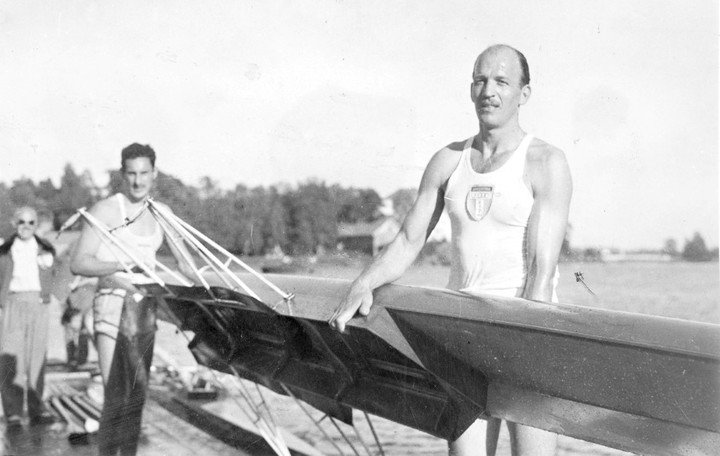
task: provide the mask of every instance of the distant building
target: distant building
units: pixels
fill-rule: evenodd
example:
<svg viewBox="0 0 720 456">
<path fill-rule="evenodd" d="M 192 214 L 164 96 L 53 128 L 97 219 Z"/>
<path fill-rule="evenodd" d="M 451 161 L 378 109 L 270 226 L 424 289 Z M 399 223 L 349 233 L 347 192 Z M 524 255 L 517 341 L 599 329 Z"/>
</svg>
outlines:
<svg viewBox="0 0 720 456">
<path fill-rule="evenodd" d="M 337 241 L 339 250 L 351 251 L 369 254 L 374 256 L 378 253 L 395 238 L 400 229 L 400 223 L 392 217 L 386 216 L 372 222 L 362 222 L 351 224 L 339 224 L 338 229 Z"/>
<path fill-rule="evenodd" d="M 673 261 L 673 257 L 667 253 L 660 251 L 623 251 L 615 249 L 602 249 L 600 252 L 600 257 L 601 261 L 610 262 L 664 262 Z"/>
</svg>

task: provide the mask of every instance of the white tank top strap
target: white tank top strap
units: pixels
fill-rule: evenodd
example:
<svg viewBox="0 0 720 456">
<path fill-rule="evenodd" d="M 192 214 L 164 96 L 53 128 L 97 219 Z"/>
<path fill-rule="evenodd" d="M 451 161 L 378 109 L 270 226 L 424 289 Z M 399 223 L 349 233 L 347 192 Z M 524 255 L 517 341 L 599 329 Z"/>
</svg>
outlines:
<svg viewBox="0 0 720 456">
<path fill-rule="evenodd" d="M 472 136 L 466 140 L 465 145 L 463 149 L 463 154 L 469 154 L 470 149 L 471 150 L 473 142 L 475 138 L 475 136 Z"/>
<path fill-rule="evenodd" d="M 471 159 L 472 151 L 472 145 L 476 136 L 471 136 L 466 142 L 462 154 L 461 159 L 461 163 L 469 170 L 473 171 Z"/>
<path fill-rule="evenodd" d="M 532 141 L 534 135 L 527 133 L 524 137 L 516 150 L 510 158 L 508 163 L 505 165 L 509 165 L 508 168 L 512 168 L 519 169 L 521 177 L 522 176 L 526 162 L 527 152 Z"/>
<path fill-rule="evenodd" d="M 520 146 L 520 150 L 522 153 L 522 161 L 524 164 L 526 158 L 529 147 L 534 137 L 531 133 L 526 133 L 526 134 L 522 141 Z"/>
<path fill-rule="evenodd" d="M 447 181 L 445 187 L 445 198 L 449 198 L 448 196 L 456 180 L 461 179 L 458 176 L 459 173 L 466 173 L 471 169 L 470 160 L 469 160 L 471 148 L 475 136 L 472 136 L 467 139 L 456 166 Z"/>
<path fill-rule="evenodd" d="M 124 202 L 124 198 L 122 194 L 120 193 L 116 193 L 116 199 L 118 202 L 120 210 L 121 219 L 123 223 L 127 220 L 127 214 Z"/>
</svg>

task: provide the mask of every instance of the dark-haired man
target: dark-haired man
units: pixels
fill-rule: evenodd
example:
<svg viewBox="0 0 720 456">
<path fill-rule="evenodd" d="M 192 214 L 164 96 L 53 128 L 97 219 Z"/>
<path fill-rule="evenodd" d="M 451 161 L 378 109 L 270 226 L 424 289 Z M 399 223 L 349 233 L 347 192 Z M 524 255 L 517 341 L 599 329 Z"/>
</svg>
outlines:
<svg viewBox="0 0 720 456">
<path fill-rule="evenodd" d="M 127 274 L 122 263 L 132 264 L 132 260 L 116 247 L 103 241 L 89 224 L 85 224 L 71 261 L 71 269 L 74 274 L 91 277 L 100 277 L 93 306 L 95 339 L 101 371 L 105 386 L 105 400 L 100 425 L 98 442 L 101 455 L 132 455 L 136 453 L 149 370 L 153 351 L 155 327 L 155 300 L 146 298 L 133 283 L 147 279 L 142 273 Z M 157 175 L 155 151 L 149 146 L 133 143 L 121 151 L 121 172 L 124 186 L 123 191 L 96 203 L 89 212 L 109 228 L 120 227 L 113 233 L 127 245 L 149 266 L 154 266 L 156 253 L 164 239 L 164 232 L 148 211 L 143 212 L 131 224 L 121 227 L 129 218 L 140 212 L 153 187 Z M 182 254 L 176 250 L 174 243 L 168 242 L 171 250 L 178 260 L 181 271 L 190 277 L 193 271 L 182 259 Z"/>
<path fill-rule="evenodd" d="M 45 360 L 48 332 L 48 306 L 52 281 L 51 271 L 55 250 L 51 244 L 35 234 L 39 224 L 37 211 L 31 207 L 21 207 L 15 211 L 13 218 L 16 233 L 6 242 L 0 246 L 0 307 L 3 315 L 0 336 L 0 390 L 7 426 L 14 427 L 21 425 L 24 402 L 24 393 L 27 392 L 27 406 L 31 424 L 53 423 L 53 416 L 44 408 L 42 400 L 43 393 Z"/>
<path fill-rule="evenodd" d="M 524 132 L 519 123 L 519 108 L 528 101 L 531 92 L 528 64 L 522 53 L 508 45 L 494 45 L 483 51 L 476 60 L 472 73 L 471 96 L 479 122 L 479 133 L 466 140 L 450 144 L 436 153 L 429 162 L 421 181 L 417 198 L 395 240 L 355 280 L 330 321 L 331 325 L 341 331 L 356 312 L 366 316 L 372 305 L 372 291 L 382 285 L 398 279 L 415 259 L 438 220 L 443 209 L 447 209 L 452 225 L 452 262 L 448 288 L 472 294 L 491 294 L 545 301 L 555 301 L 556 272 L 559 254 L 567 223 L 572 184 L 568 166 L 563 152 L 551 145 Z M 554 455 L 556 434 L 508 422 L 513 455 Z M 485 446 L 487 454 L 494 454 L 500 421 L 489 420 L 486 444 L 483 422 L 477 421 L 457 441 L 449 443 L 450 455 L 479 454 Z"/>
</svg>

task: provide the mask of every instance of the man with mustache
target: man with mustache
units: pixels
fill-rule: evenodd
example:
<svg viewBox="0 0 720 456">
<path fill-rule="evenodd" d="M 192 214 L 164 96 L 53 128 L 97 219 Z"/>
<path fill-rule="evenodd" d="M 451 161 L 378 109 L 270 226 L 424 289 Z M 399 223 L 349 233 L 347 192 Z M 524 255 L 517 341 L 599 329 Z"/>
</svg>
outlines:
<svg viewBox="0 0 720 456">
<path fill-rule="evenodd" d="M 508 45 L 494 45 L 483 51 L 476 60 L 472 73 L 471 96 L 479 122 L 479 132 L 468 139 L 450 144 L 436 153 L 427 166 L 421 181 L 417 198 L 395 240 L 356 278 L 329 323 L 341 332 L 355 314 L 367 315 L 373 302 L 372 291 L 382 285 L 399 279 L 416 258 L 445 208 L 448 212 L 452 228 L 452 261 L 448 288 L 471 294 L 490 294 L 556 302 L 557 264 L 567 224 L 572 183 L 566 159 L 562 151 L 522 130 L 519 123 L 519 108 L 527 102 L 531 93 L 528 63 L 523 54 Z M 457 440 L 449 443 L 450 455 L 480 454 L 484 446 L 488 455 L 494 455 L 501 421 L 490 418 L 486 431 L 484 422 L 478 420 Z M 514 455 L 554 455 L 557 438 L 555 434 L 514 423 L 507 423 Z"/>
<path fill-rule="evenodd" d="M 141 425 L 141 419 L 154 343 L 156 301 L 147 297 L 134 285 L 148 280 L 142 272 L 127 273 L 123 264 L 132 265 L 132 260 L 116 246 L 103 242 L 90 225 L 85 224 L 71 261 L 71 271 L 77 275 L 99 278 L 93 307 L 95 340 L 105 389 L 105 396 L 98 437 L 99 454 L 104 455 L 136 455 Z M 140 212 L 152 190 L 158 173 L 155 167 L 156 152 L 149 146 L 135 143 L 123 149 L 121 155 L 121 170 L 124 187 L 123 191 L 98 202 L 89 212 L 110 229 L 117 228 L 113 233 L 139 257 L 147 267 L 154 267 L 156 253 L 165 238 L 164 232 L 149 211 Z M 173 237 L 176 242 L 167 242 L 177 260 L 180 271 L 190 277 L 194 271 L 183 259 L 184 253 L 177 248 L 185 249 L 177 232 Z M 125 223 L 136 214 L 141 214 L 129 223 Z"/>
</svg>

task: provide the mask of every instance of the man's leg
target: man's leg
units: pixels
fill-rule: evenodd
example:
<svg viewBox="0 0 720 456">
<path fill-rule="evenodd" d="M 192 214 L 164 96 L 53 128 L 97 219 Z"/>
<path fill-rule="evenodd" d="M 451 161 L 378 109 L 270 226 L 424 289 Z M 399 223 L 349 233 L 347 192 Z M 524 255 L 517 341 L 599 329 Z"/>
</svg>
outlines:
<svg viewBox="0 0 720 456">
<path fill-rule="evenodd" d="M 28 413 L 31 419 L 49 419 L 47 412 L 42 401 L 44 386 L 44 372 L 46 360 L 46 352 L 48 336 L 48 327 L 49 315 L 48 304 L 40 302 L 38 295 L 38 300 L 30 305 L 27 306 L 27 310 L 30 317 L 27 327 L 26 344 L 26 363 L 28 370 L 28 386 L 27 395 Z"/>
<path fill-rule="evenodd" d="M 24 389 L 16 384 L 14 380 L 17 374 L 16 364 L 17 362 L 17 356 L 6 353 L 0 354 L 0 375 L 5 380 L 0 385 L 0 392 L 4 414 L 6 418 L 22 416 L 23 410 Z"/>
<path fill-rule="evenodd" d="M 61 323 L 63 327 L 66 347 L 66 364 L 71 368 L 75 368 L 78 364 L 76 359 L 78 332 L 77 332 L 79 328 L 73 319 L 78 315 L 66 300 L 66 307 L 61 318 Z"/>
<path fill-rule="evenodd" d="M 75 360 L 78 365 L 82 365 L 86 363 L 88 359 L 89 349 L 89 343 L 90 337 L 86 331 L 83 328 L 78 335 L 78 343 L 76 349 L 76 353 Z"/>
<path fill-rule="evenodd" d="M 2 317 L 2 329 L 0 333 L 0 391 L 4 413 L 6 418 L 22 416 L 24 403 L 24 387 L 27 381 L 25 360 L 24 358 L 26 313 L 25 308 L 28 300 L 23 298 L 24 293 L 10 293 L 4 307 Z"/>
<path fill-rule="evenodd" d="M 489 418 L 487 421 L 486 444 L 486 456 L 495 456 L 497 449 L 497 447 L 502 420 L 494 418 Z"/>
<path fill-rule="evenodd" d="M 522 425 L 515 423 L 507 422 L 511 442 L 512 456 L 554 456 L 557 444 L 557 434 L 550 432 Z"/>
<path fill-rule="evenodd" d="M 489 418 L 487 421 L 478 419 L 456 440 L 448 443 L 449 452 L 449 456 L 476 456 L 480 455 L 495 456 L 501 420 Z"/>
<path fill-rule="evenodd" d="M 144 405 L 154 342 L 155 322 L 155 302 L 129 293 L 123 302 L 122 315 L 109 377 L 106 385 L 105 402 L 100 423 L 99 440 L 100 454 L 113 454 L 119 450 L 122 455 L 132 455 L 136 454 L 141 427 L 142 410 Z"/>
<path fill-rule="evenodd" d="M 115 351 L 116 339 L 106 334 L 101 333 L 97 333 L 96 338 L 96 346 L 98 354 L 98 361 L 104 385 L 107 385 L 110 373 L 110 369 L 112 364 L 112 359 Z"/>
<path fill-rule="evenodd" d="M 95 343 L 98 354 L 98 361 L 104 385 L 107 385 L 110 374 L 111 367 L 115 350 L 116 341 L 123 305 L 123 301 L 124 297 L 112 293 L 118 293 L 114 290 L 101 290 L 93 304 L 93 322 L 95 338 Z"/>
<path fill-rule="evenodd" d="M 30 416 L 31 422 L 38 419 L 49 418 L 44 416 L 48 413 L 42 400 L 44 388 L 44 373 L 45 363 L 44 359 L 38 375 L 34 383 L 31 383 L 27 391 L 27 399 L 28 415 Z"/>
<path fill-rule="evenodd" d="M 100 428 L 98 432 L 98 449 L 101 456 L 111 455 L 115 456 L 124 437 L 116 427 L 108 424 L 116 411 L 112 406 L 108 407 L 108 402 L 112 402 L 108 386 L 112 379 L 111 367 L 113 363 L 119 326 L 123 305 L 123 297 L 112 293 L 116 290 L 104 290 L 97 295 L 93 304 L 94 330 L 98 360 L 103 380 L 104 391 L 103 406 L 100 421 Z"/>
</svg>

